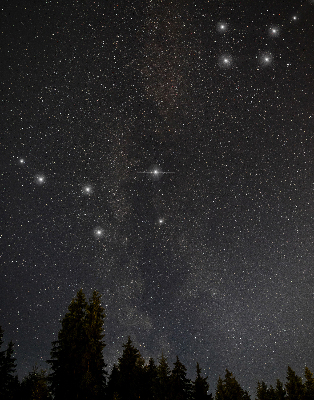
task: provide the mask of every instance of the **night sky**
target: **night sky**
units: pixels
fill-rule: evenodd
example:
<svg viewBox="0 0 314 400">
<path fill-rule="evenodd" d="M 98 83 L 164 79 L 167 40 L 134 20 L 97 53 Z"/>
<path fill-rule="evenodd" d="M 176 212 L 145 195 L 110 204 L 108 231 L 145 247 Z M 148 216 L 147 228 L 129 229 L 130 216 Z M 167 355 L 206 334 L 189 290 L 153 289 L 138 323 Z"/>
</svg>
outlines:
<svg viewBox="0 0 314 400">
<path fill-rule="evenodd" d="M 274 385 L 277 377 L 284 381 L 288 364 L 301 376 L 306 364 L 314 373 L 314 175 L 314 1 L 281 0 L 263 1 L 240 0 L 50 1 L 31 2 L 8 0 L 1 7 L 1 218 L 0 324 L 5 331 L 5 341 L 14 340 L 20 379 L 37 363 L 44 367 L 70 301 L 81 287 L 88 298 L 94 289 L 100 292 L 107 317 L 105 323 L 105 359 L 109 370 L 121 354 L 128 334 L 145 359 L 165 354 L 171 367 L 177 354 L 188 369 L 188 376 L 194 379 L 197 360 L 209 377 L 210 391 L 214 392 L 219 374 L 223 376 L 226 367 L 232 371 L 244 389 L 254 393 L 258 379 Z"/>
</svg>

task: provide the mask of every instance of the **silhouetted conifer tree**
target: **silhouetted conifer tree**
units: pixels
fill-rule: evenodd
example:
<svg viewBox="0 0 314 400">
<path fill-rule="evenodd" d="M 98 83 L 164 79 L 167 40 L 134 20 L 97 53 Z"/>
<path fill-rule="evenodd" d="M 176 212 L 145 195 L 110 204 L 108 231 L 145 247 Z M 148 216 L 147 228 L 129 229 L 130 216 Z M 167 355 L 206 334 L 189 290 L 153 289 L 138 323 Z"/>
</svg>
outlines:
<svg viewBox="0 0 314 400">
<path fill-rule="evenodd" d="M 290 366 L 288 366 L 287 373 L 287 381 L 285 385 L 286 391 L 286 399 L 289 400 L 300 400 L 303 398 L 304 392 L 304 388 L 303 386 L 301 377 L 297 376 Z"/>
<path fill-rule="evenodd" d="M 147 400 L 152 400 L 156 399 L 157 395 L 157 367 L 153 358 L 149 358 L 148 366 L 147 364 L 144 369 L 143 384 L 142 399 Z"/>
<path fill-rule="evenodd" d="M 13 355 L 14 353 L 14 345 L 12 341 L 10 341 L 6 350 L 0 351 L 0 400 L 8 400 L 15 399 L 17 395 L 19 388 L 19 384 L 16 372 L 16 360 Z M 3 341 L 3 331 L 0 326 L 0 348 L 2 347 Z"/>
<path fill-rule="evenodd" d="M 95 291 L 88 305 L 86 301 L 84 293 L 80 290 L 70 304 L 68 310 L 62 321 L 62 327 L 58 334 L 58 340 L 53 343 L 53 347 L 51 353 L 51 359 L 47 362 L 51 364 L 52 373 L 50 377 L 51 384 L 51 388 L 56 400 L 62 399 L 95 400 L 103 397 L 105 379 L 104 362 L 102 352 L 105 345 L 103 341 L 103 323 L 105 316 L 104 311 L 100 304 L 100 295 Z"/>
<path fill-rule="evenodd" d="M 268 400 L 278 400 L 275 389 L 274 389 L 272 385 L 270 385 L 269 389 L 267 391 L 268 396 Z"/>
<path fill-rule="evenodd" d="M 308 367 L 305 367 L 305 373 L 304 394 L 304 400 L 310 400 L 314 399 L 314 381 L 313 374 L 309 369 Z"/>
<path fill-rule="evenodd" d="M 170 376 L 170 400 L 187 400 L 191 398 L 192 388 L 191 382 L 186 376 L 186 367 L 182 364 L 177 355 L 176 361 L 173 369 Z"/>
<path fill-rule="evenodd" d="M 283 384 L 278 378 L 276 381 L 275 395 L 276 393 L 276 400 L 284 400 L 286 397 L 286 392 L 284 388 Z"/>
<path fill-rule="evenodd" d="M 22 380 L 20 393 L 20 398 L 24 400 L 50 400 L 51 396 L 48 388 L 46 371 L 42 370 L 39 371 L 37 367 L 34 367 L 32 371 Z"/>
<path fill-rule="evenodd" d="M 159 360 L 159 363 L 157 367 L 157 376 L 156 391 L 157 399 L 160 400 L 165 400 L 169 397 L 170 383 L 170 377 L 171 371 L 167 361 L 167 358 L 162 354 Z"/>
<path fill-rule="evenodd" d="M 138 349 L 134 347 L 129 336 L 127 343 L 123 345 L 124 348 L 122 356 L 118 359 L 119 381 L 119 389 L 118 394 L 122 400 L 129 400 L 138 399 L 142 394 L 143 388 L 144 366 L 144 360 L 141 355 Z"/>
<path fill-rule="evenodd" d="M 110 375 L 109 374 L 108 383 L 106 389 L 106 395 L 107 399 L 111 400 L 119 397 L 120 383 L 120 373 L 117 365 L 114 364 L 113 368 Z"/>
<path fill-rule="evenodd" d="M 105 367 L 106 365 L 103 358 L 103 350 L 105 346 L 103 339 L 104 337 L 103 328 L 103 324 L 105 316 L 103 307 L 101 305 L 99 292 L 94 291 L 89 303 L 86 308 L 86 314 L 84 324 L 84 331 L 86 332 L 87 342 L 87 346 L 83 361 L 83 367 L 85 371 L 84 380 L 82 383 L 83 394 L 83 398 L 91 399 L 91 396 L 96 399 L 100 398 L 104 394 L 105 380 Z"/>
<path fill-rule="evenodd" d="M 233 376 L 231 372 L 226 369 L 225 379 L 223 380 L 219 377 L 217 384 L 215 399 L 218 400 L 249 400 L 250 398 L 247 391 L 243 390 L 240 385 Z"/>
<path fill-rule="evenodd" d="M 268 389 L 266 383 L 262 381 L 257 383 L 257 388 L 256 392 L 257 396 L 256 399 L 259 400 L 268 400 Z"/>
<path fill-rule="evenodd" d="M 225 400 L 226 398 L 225 392 L 224 383 L 221 377 L 219 377 L 217 383 L 215 398 L 215 400 Z"/>
<path fill-rule="evenodd" d="M 207 382 L 208 377 L 202 377 L 201 374 L 201 369 L 199 365 L 199 363 L 197 363 L 196 368 L 196 378 L 194 382 L 193 381 L 192 394 L 192 398 L 195 400 L 208 400 L 212 399 L 212 395 L 207 395 L 208 389 L 209 389 L 209 385 Z"/>
<path fill-rule="evenodd" d="M 84 373 L 82 369 L 82 361 L 86 346 L 86 335 L 84 331 L 84 322 L 87 303 L 84 294 L 81 289 L 77 294 L 77 297 L 72 300 L 68 308 L 69 312 L 66 313 L 62 321 L 62 327 L 58 334 L 58 340 L 53 343 L 53 347 L 51 353 L 51 358 L 48 362 L 51 366 L 53 372 L 50 377 L 51 383 L 51 389 L 56 399 L 62 399 L 66 397 L 70 399 L 76 399 L 82 382 Z"/>
</svg>

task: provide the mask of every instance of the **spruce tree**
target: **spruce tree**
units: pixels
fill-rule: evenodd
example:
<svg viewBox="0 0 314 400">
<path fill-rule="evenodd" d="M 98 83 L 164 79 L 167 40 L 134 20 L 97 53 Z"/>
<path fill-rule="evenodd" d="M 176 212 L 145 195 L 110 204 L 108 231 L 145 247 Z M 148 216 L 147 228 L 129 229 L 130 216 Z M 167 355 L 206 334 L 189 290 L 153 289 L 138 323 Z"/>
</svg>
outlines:
<svg viewBox="0 0 314 400">
<path fill-rule="evenodd" d="M 169 397 L 170 383 L 170 377 L 171 371 L 166 358 L 162 352 L 161 358 L 160 356 L 158 367 L 157 365 L 157 376 L 156 391 L 156 395 L 158 400 L 165 400 Z"/>
<path fill-rule="evenodd" d="M 67 312 L 62 321 L 62 327 L 58 334 L 58 340 L 53 343 L 50 363 L 52 371 L 50 378 L 52 392 L 56 400 L 66 399 L 70 400 L 75 399 L 83 400 L 87 399 L 92 400 L 102 398 L 104 390 L 104 362 L 102 352 L 105 345 L 103 341 L 103 323 L 105 316 L 104 311 L 100 304 L 100 295 L 95 291 L 88 305 L 83 290 L 80 290 L 70 304 Z"/>
<path fill-rule="evenodd" d="M 304 390 L 304 400 L 310 400 L 314 399 L 314 381 L 313 374 L 309 369 L 308 367 L 305 367 L 305 371 L 304 375 L 305 377 Z"/>
<path fill-rule="evenodd" d="M 106 398 L 109 400 L 120 398 L 119 396 L 120 384 L 120 373 L 117 365 L 115 364 L 114 364 L 113 368 L 110 375 L 109 374 L 108 383 L 106 389 Z"/>
<path fill-rule="evenodd" d="M 186 367 L 182 364 L 177 355 L 175 364 L 174 362 L 174 367 L 171 373 L 170 380 L 170 400 L 187 400 L 191 398 L 191 392 L 192 388 L 191 386 L 191 382 L 186 376 L 186 371 L 187 373 Z"/>
<path fill-rule="evenodd" d="M 278 378 L 276 381 L 276 386 L 275 390 L 276 398 L 278 400 L 285 400 L 286 396 L 286 392 L 284 388 L 283 384 Z"/>
<path fill-rule="evenodd" d="M 83 387 L 85 391 L 85 397 L 90 398 L 92 392 L 95 399 L 101 398 L 104 393 L 105 383 L 105 363 L 103 357 L 103 350 L 105 346 L 103 339 L 104 338 L 103 327 L 103 323 L 105 316 L 103 307 L 101 305 L 99 292 L 94 291 L 89 303 L 86 308 L 86 314 L 84 324 L 84 329 L 87 341 L 87 346 L 83 361 L 83 367 L 85 372 L 84 376 Z"/>
<path fill-rule="evenodd" d="M 82 370 L 82 360 L 86 345 L 86 336 L 84 330 L 84 322 L 87 303 L 83 291 L 80 290 L 71 302 L 68 308 L 69 311 L 65 315 L 62 321 L 62 327 L 58 334 L 58 340 L 53 343 L 53 347 L 51 353 L 51 360 L 47 361 L 51 365 L 52 373 L 50 377 L 51 383 L 51 388 L 56 400 L 66 398 L 75 400 L 80 392 L 80 388 L 83 377 Z"/>
<path fill-rule="evenodd" d="M 143 387 L 141 399 L 148 400 L 152 400 L 156 399 L 157 395 L 157 367 L 153 358 L 150 358 L 148 363 L 144 368 L 143 383 Z"/>
<path fill-rule="evenodd" d="M 256 391 L 257 395 L 256 400 L 268 400 L 268 389 L 266 383 L 262 381 L 257 383 L 257 389 Z"/>
<path fill-rule="evenodd" d="M 42 370 L 39 371 L 37 367 L 34 367 L 32 371 L 22 380 L 21 387 L 21 394 L 20 398 L 23 398 L 23 400 L 50 400 L 51 398 L 48 387 L 46 371 Z"/>
<path fill-rule="evenodd" d="M 243 390 L 231 372 L 227 368 L 224 381 L 219 377 L 217 384 L 215 399 L 218 400 L 246 400 L 250 399 L 248 392 Z"/>
<path fill-rule="evenodd" d="M 196 378 L 193 384 L 192 392 L 192 396 L 194 400 L 208 400 L 212 398 L 212 396 L 207 394 L 209 388 L 209 384 L 207 382 L 208 377 L 202 377 L 201 374 L 201 369 L 199 365 L 199 363 L 197 363 L 196 368 Z"/>
<path fill-rule="evenodd" d="M 138 349 L 134 347 L 129 336 L 127 342 L 123 346 L 124 348 L 122 356 L 118 359 L 119 381 L 119 389 L 118 394 L 121 400 L 129 400 L 138 399 L 142 394 L 143 387 L 144 365 L 144 360 L 141 355 Z"/>
<path fill-rule="evenodd" d="M 10 400 L 15 398 L 17 394 L 19 388 L 19 384 L 16 372 L 16 360 L 13 355 L 14 353 L 14 345 L 12 341 L 10 341 L 6 350 L 1 350 L 0 353 L 0 400 Z M 0 348 L 2 347 L 3 341 L 3 331 L 0 326 Z"/>
<path fill-rule="evenodd" d="M 267 395 L 268 395 L 267 399 L 270 400 L 279 400 L 276 394 L 276 392 L 272 385 L 270 385 L 269 389 L 267 391 Z"/>
<path fill-rule="evenodd" d="M 301 377 L 297 376 L 290 366 L 288 366 L 287 373 L 287 381 L 285 385 L 286 390 L 287 400 L 300 400 L 303 398 L 304 390 Z"/>
<path fill-rule="evenodd" d="M 222 378 L 219 376 L 217 383 L 215 396 L 215 400 L 224 400 L 225 398 L 224 388 L 224 384 Z"/>
</svg>

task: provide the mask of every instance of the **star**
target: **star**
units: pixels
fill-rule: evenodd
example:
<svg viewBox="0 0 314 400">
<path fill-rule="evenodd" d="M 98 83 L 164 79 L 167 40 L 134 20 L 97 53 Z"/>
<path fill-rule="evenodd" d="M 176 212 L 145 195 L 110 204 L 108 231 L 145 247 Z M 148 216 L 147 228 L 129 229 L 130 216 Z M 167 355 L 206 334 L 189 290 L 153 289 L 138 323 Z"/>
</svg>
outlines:
<svg viewBox="0 0 314 400">
<path fill-rule="evenodd" d="M 227 32 L 228 28 L 228 24 L 224 22 L 220 21 L 222 22 L 218 22 L 216 26 L 216 28 L 219 33 L 223 33 Z"/>
<path fill-rule="evenodd" d="M 91 195 L 93 192 L 93 187 L 91 185 L 87 184 L 88 185 L 83 186 L 82 190 L 83 194 L 87 195 Z"/>
<path fill-rule="evenodd" d="M 46 177 L 42 174 L 37 174 L 34 179 L 34 182 L 39 186 L 43 185 L 46 181 Z"/>
<path fill-rule="evenodd" d="M 278 26 L 274 26 L 274 25 L 270 27 L 269 30 L 269 35 L 272 37 L 278 37 L 280 33 L 280 30 Z"/>
<path fill-rule="evenodd" d="M 259 56 L 259 62 L 262 67 L 266 67 L 271 65 L 273 60 L 273 57 L 271 53 L 267 52 L 263 53 Z"/>
<path fill-rule="evenodd" d="M 223 54 L 219 56 L 218 63 L 221 68 L 226 69 L 230 68 L 232 65 L 232 56 L 229 54 Z"/>
<path fill-rule="evenodd" d="M 161 168 L 157 165 L 152 165 L 148 171 L 139 172 L 137 173 L 143 174 L 147 174 L 149 175 L 151 179 L 155 181 L 160 179 L 162 175 L 167 174 L 174 174 L 174 172 L 168 172 L 170 171 L 165 172 L 161 170 Z"/>
<path fill-rule="evenodd" d="M 157 169 L 156 169 L 153 171 L 152 172 L 155 176 L 159 176 L 157 175 L 161 173 L 162 172 Z"/>
<path fill-rule="evenodd" d="M 98 239 L 102 238 L 104 234 L 104 230 L 100 227 L 96 227 L 93 232 L 95 238 Z"/>
</svg>

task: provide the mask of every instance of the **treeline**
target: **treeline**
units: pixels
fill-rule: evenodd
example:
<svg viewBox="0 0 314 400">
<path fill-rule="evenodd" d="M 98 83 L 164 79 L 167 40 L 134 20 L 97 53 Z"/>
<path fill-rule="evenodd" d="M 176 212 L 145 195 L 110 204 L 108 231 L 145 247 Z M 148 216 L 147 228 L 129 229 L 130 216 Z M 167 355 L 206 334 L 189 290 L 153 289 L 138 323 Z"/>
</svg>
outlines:
<svg viewBox="0 0 314 400">
<path fill-rule="evenodd" d="M 194 380 L 187 379 L 187 369 L 177 357 L 171 370 L 166 357 L 162 354 L 156 362 L 152 357 L 146 364 L 138 349 L 133 344 L 130 337 L 123 346 L 123 353 L 108 375 L 103 355 L 103 350 L 105 346 L 103 328 L 105 316 L 104 310 L 101 305 L 99 293 L 95 291 L 88 302 L 82 290 L 80 290 L 70 304 L 67 312 L 61 322 L 61 328 L 58 334 L 58 340 L 52 343 L 51 358 L 47 361 L 50 366 L 49 372 L 35 368 L 20 383 L 16 373 L 16 361 L 14 357 L 14 346 L 11 341 L 5 350 L 1 350 L 3 343 L 3 332 L 0 327 L 0 400 L 133 400 L 137 399 L 146 400 L 245 400 L 250 399 L 250 395 L 240 385 L 230 371 L 226 370 L 224 378 L 219 377 L 214 394 L 208 394 L 209 388 L 206 376 L 203 376 L 200 366 L 196 363 L 196 375 Z M 268 387 L 264 382 L 257 382 L 256 399 L 261 400 L 314 400 L 314 380 L 313 375 L 309 369 L 305 368 L 304 381 L 288 366 L 285 385 L 278 379 L 275 386 Z"/>
</svg>

